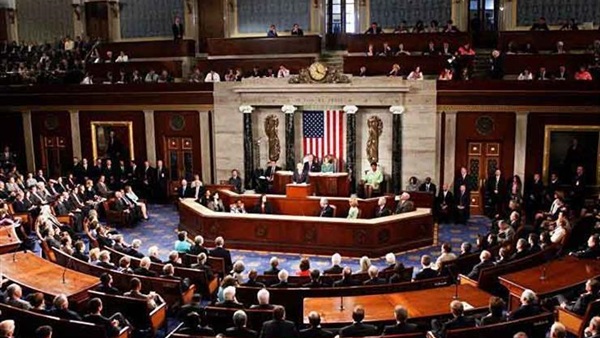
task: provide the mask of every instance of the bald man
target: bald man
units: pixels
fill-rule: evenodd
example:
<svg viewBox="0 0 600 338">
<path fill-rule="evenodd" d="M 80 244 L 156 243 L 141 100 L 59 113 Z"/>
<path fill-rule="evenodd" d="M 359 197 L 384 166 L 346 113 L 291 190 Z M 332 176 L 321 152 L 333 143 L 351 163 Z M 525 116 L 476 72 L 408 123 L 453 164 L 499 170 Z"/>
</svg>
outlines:
<svg viewBox="0 0 600 338">
<path fill-rule="evenodd" d="M 485 250 L 481 252 L 480 257 L 480 263 L 476 264 L 472 269 L 471 272 L 466 276 L 470 278 L 470 279 L 477 280 L 481 271 L 482 270 L 489 267 L 494 266 L 491 253 L 489 251 Z"/>
</svg>

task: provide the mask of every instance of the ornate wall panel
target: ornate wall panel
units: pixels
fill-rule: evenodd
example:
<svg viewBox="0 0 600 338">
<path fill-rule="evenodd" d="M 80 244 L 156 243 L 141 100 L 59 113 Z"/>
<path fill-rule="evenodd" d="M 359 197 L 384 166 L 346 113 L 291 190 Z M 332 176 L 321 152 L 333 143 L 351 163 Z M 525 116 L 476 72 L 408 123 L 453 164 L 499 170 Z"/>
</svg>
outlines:
<svg viewBox="0 0 600 338">
<path fill-rule="evenodd" d="M 18 35 L 20 41 L 53 42 L 58 38 L 68 35 L 73 36 L 73 12 L 71 0 L 17 0 L 16 4 L 18 19 Z"/>
<path fill-rule="evenodd" d="M 126 38 L 161 37 L 172 37 L 172 24 L 175 16 L 180 16 L 183 21 L 184 11 L 184 0 L 128 0 L 123 3 L 120 15 L 121 37 Z"/>
<path fill-rule="evenodd" d="M 237 0 L 237 11 L 238 33 L 264 33 L 266 35 L 268 29 L 271 24 L 275 24 L 279 31 L 290 30 L 293 24 L 298 23 L 306 32 L 310 27 L 310 12 L 311 0 Z"/>
<path fill-rule="evenodd" d="M 417 1 L 409 0 L 370 0 L 370 22 L 374 21 L 384 28 L 391 28 L 397 26 L 402 20 L 406 20 L 409 25 L 413 25 L 417 20 L 423 20 L 426 25 L 432 20 L 436 20 L 443 23 L 451 18 L 451 1 L 445 0 L 421 0 Z"/>
<path fill-rule="evenodd" d="M 579 23 L 591 21 L 597 23 L 600 16 L 600 1 L 596 0 L 517 0 L 517 26 L 529 26 L 540 17 L 544 16 L 550 24 L 558 24 L 560 21 L 575 18 Z"/>
</svg>

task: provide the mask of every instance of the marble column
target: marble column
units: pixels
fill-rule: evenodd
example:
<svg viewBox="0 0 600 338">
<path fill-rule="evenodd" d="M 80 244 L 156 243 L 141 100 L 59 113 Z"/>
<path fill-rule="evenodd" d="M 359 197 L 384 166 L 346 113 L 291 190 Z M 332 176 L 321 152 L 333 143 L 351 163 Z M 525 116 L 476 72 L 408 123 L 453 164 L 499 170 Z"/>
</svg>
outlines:
<svg viewBox="0 0 600 338">
<path fill-rule="evenodd" d="M 82 159 L 81 137 L 80 133 L 79 110 L 69 110 L 70 116 L 71 134 L 72 142 L 73 156 Z"/>
<path fill-rule="evenodd" d="M 210 133 L 210 120 L 209 115 L 211 112 L 202 111 L 198 111 L 200 124 L 199 128 L 200 132 L 200 142 L 201 146 L 200 153 L 202 154 L 201 159 L 202 166 L 201 170 L 202 176 L 202 181 L 206 183 L 217 183 L 214 178 L 212 169 L 213 165 L 212 163 L 211 140 L 212 136 Z"/>
<path fill-rule="evenodd" d="M 444 171 L 443 176 L 444 180 L 442 184 L 445 183 L 452 184 L 454 178 L 456 166 L 455 160 L 456 144 L 457 113 L 456 111 L 445 111 L 445 125 L 444 144 L 445 148 L 444 153 Z M 440 187 L 441 189 L 441 185 L 437 185 Z"/>
<path fill-rule="evenodd" d="M 30 172 L 35 172 L 35 154 L 33 133 L 32 126 L 31 111 L 27 110 L 28 111 L 22 111 L 23 130 L 23 134 L 25 143 L 25 150 L 27 169 Z"/>
<path fill-rule="evenodd" d="M 525 177 L 525 166 L 527 143 L 527 132 L 528 116 L 528 112 L 516 112 L 515 135 L 515 141 L 514 164 L 514 169 L 513 171 L 515 175 L 519 175 L 524 181 Z"/>
<path fill-rule="evenodd" d="M 406 109 L 402 106 L 390 106 L 389 111 L 393 114 L 392 141 L 392 175 L 393 193 L 398 195 L 402 188 L 402 119 L 402 115 Z"/>
<path fill-rule="evenodd" d="M 243 105 L 239 107 L 239 112 L 243 114 L 243 122 L 244 144 L 244 180 L 246 189 L 252 189 L 252 177 L 254 173 L 254 142 L 252 130 L 252 111 L 255 109 L 251 106 L 247 105 Z"/>
<path fill-rule="evenodd" d="M 294 170 L 295 166 L 295 137 L 294 120 L 295 116 L 294 113 L 297 109 L 297 107 L 290 105 L 284 105 L 281 109 L 284 114 L 285 112 L 285 166 L 286 170 Z"/>
<path fill-rule="evenodd" d="M 350 190 L 351 194 L 356 192 L 356 112 L 358 111 L 358 107 L 352 105 L 348 105 L 343 107 L 343 109 L 346 114 L 346 122 L 347 120 L 346 129 L 346 168 L 350 176 L 349 178 L 351 183 Z M 338 170 L 342 171 L 344 168 L 339 168 Z"/>
<path fill-rule="evenodd" d="M 157 160 L 156 155 L 156 146 L 155 131 L 154 114 L 154 110 L 144 110 L 145 133 L 146 145 L 146 159 L 151 163 L 156 163 Z"/>
</svg>

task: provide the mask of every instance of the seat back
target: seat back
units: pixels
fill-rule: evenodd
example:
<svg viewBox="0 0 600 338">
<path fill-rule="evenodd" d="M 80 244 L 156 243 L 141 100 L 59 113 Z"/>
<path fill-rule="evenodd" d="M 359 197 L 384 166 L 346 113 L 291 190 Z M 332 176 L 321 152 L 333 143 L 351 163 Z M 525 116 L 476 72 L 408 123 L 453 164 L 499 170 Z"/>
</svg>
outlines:
<svg viewBox="0 0 600 338">
<path fill-rule="evenodd" d="M 446 338 L 470 338 L 493 337 L 511 337 L 518 332 L 525 332 L 529 338 L 544 338 L 548 330 L 554 321 L 554 317 L 552 313 L 548 312 L 542 314 L 522 319 L 485 326 L 452 330 L 446 331 Z"/>
</svg>

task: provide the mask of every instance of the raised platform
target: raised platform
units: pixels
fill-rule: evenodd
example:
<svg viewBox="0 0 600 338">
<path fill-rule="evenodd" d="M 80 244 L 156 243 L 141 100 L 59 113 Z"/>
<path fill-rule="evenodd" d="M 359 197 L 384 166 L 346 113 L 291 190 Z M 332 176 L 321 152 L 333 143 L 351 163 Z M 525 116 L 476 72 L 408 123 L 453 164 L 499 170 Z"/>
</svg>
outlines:
<svg viewBox="0 0 600 338">
<path fill-rule="evenodd" d="M 300 252 L 306 254 L 316 254 L 331 255 L 334 251 L 346 256 L 358 256 L 367 255 L 371 257 L 382 256 L 389 252 L 398 252 L 433 245 L 434 230 L 433 221 L 430 209 L 420 208 L 413 212 L 374 219 L 364 219 L 348 220 L 344 218 L 324 218 L 313 216 L 296 216 L 277 214 L 270 215 L 260 214 L 236 214 L 215 212 L 201 205 L 192 199 L 180 200 L 179 210 L 180 214 L 179 230 L 186 230 L 190 236 L 203 235 L 206 240 L 213 240 L 218 236 L 226 237 L 228 246 L 239 249 L 292 252 Z M 313 198 L 305 198 L 305 206 Z M 300 201 L 290 201 L 298 206 Z M 274 203 L 273 210 L 277 210 Z"/>
</svg>

